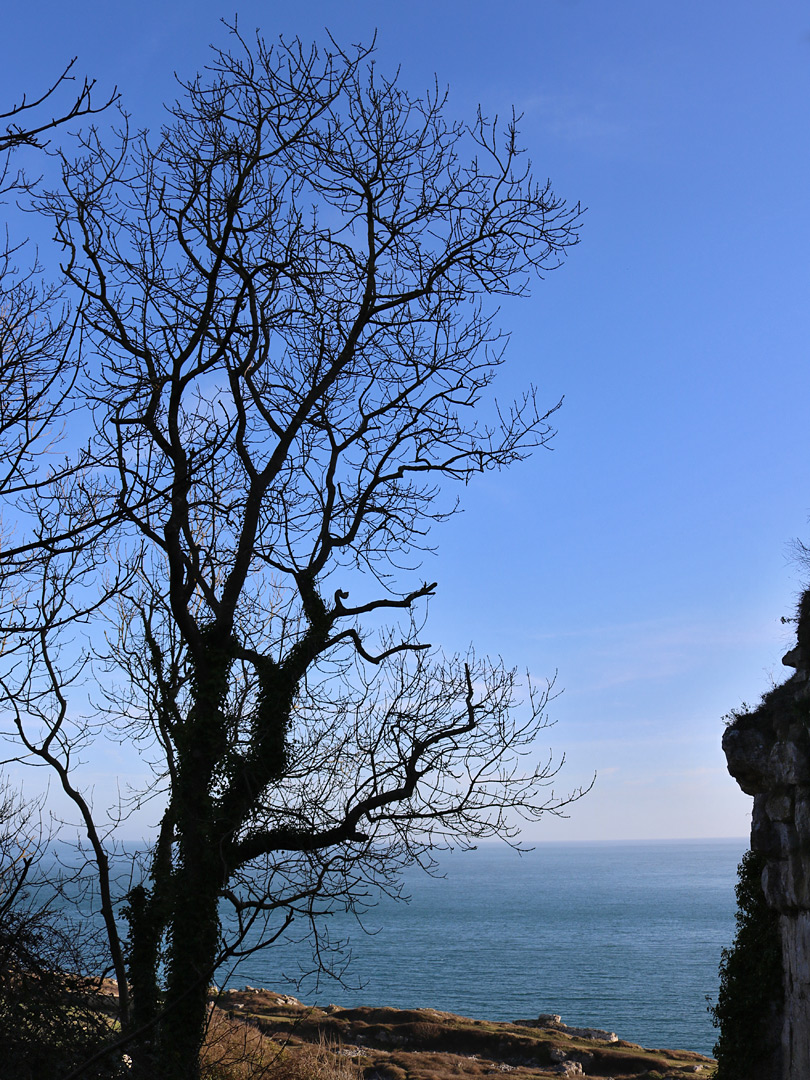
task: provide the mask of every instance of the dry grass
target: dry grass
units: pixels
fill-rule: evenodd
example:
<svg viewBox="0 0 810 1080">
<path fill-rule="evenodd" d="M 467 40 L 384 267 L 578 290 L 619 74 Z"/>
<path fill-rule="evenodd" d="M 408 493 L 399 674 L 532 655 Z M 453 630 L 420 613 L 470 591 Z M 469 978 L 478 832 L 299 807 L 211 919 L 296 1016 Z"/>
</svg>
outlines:
<svg viewBox="0 0 810 1080">
<path fill-rule="evenodd" d="M 251 1025 L 231 1019 L 219 1009 L 211 1009 L 206 1037 L 201 1054 L 201 1065 L 205 1080 L 256 1080 L 269 1076 L 269 1069 L 278 1054 L 278 1048 L 257 1029 Z"/>
<path fill-rule="evenodd" d="M 626 1080 L 639 1080 L 643 1077 L 683 1080 L 688 1072 L 709 1079 L 714 1072 L 711 1060 L 687 1051 L 650 1050 L 622 1041 L 612 1044 L 572 1037 L 564 1031 L 503 1022 L 477 1020 L 431 1010 L 398 1010 L 384 1007 L 328 1008 L 311 1007 L 268 991 L 226 991 L 218 997 L 223 1018 L 236 1015 L 229 1037 L 241 1039 L 231 1057 L 232 1070 L 211 1074 L 205 1080 L 493 1080 L 501 1075 L 509 1080 L 554 1080 L 562 1057 L 582 1064 L 588 1076 Z"/>
<path fill-rule="evenodd" d="M 363 1070 L 354 1058 L 339 1045 L 330 1043 L 323 1039 L 317 1044 L 299 1042 L 282 1044 L 270 1038 L 249 1022 L 231 1018 L 216 1007 L 211 1012 L 206 1039 L 201 1055 L 201 1061 L 204 1080 L 362 1080 Z"/>
<path fill-rule="evenodd" d="M 343 1052 L 339 1046 L 320 1044 L 304 1044 L 283 1050 L 270 1074 L 271 1080 L 362 1080 L 363 1069 L 354 1058 Z"/>
</svg>

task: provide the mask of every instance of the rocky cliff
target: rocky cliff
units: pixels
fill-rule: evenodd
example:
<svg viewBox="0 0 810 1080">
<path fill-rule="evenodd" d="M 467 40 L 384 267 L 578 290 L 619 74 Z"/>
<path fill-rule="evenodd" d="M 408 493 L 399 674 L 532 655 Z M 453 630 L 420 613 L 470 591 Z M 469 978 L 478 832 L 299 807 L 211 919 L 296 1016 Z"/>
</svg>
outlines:
<svg viewBox="0 0 810 1080">
<path fill-rule="evenodd" d="M 783 664 L 794 669 L 792 677 L 766 695 L 757 710 L 739 712 L 724 733 L 723 746 L 730 772 L 744 792 L 754 797 L 750 847 L 764 856 L 763 888 L 768 904 L 779 912 L 783 962 L 784 1002 L 781 1015 L 774 1019 L 780 1029 L 767 1080 L 808 1080 L 810 1076 L 810 592 L 804 594 L 799 609 L 797 646 L 784 657 Z"/>
</svg>

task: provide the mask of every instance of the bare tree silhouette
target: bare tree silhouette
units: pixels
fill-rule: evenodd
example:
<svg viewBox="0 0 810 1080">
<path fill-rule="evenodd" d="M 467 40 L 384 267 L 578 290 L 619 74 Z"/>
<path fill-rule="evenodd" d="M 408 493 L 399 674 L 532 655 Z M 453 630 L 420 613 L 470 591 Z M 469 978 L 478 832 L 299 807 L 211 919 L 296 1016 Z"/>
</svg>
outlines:
<svg viewBox="0 0 810 1080">
<path fill-rule="evenodd" d="M 423 607 L 437 585 L 413 579 L 433 524 L 454 511 L 445 485 L 515 463 L 551 437 L 551 414 L 531 390 L 508 408 L 485 404 L 505 346 L 489 298 L 525 294 L 532 278 L 556 266 L 575 239 L 579 213 L 534 181 L 518 143 L 517 119 L 451 124 L 439 89 L 417 98 L 377 72 L 367 51 L 247 42 L 233 27 L 234 51 L 215 51 L 205 74 L 189 81 L 158 140 L 124 134 L 115 145 L 92 129 L 81 137 L 79 158 L 62 155 L 63 187 L 34 199 L 40 213 L 51 215 L 64 251 L 64 284 L 76 297 L 82 347 L 65 350 L 78 367 L 56 411 L 79 410 L 88 438 L 62 468 L 30 475 L 15 505 L 19 531 L 2 553 L 9 651 L 3 682 L 22 756 L 53 768 L 89 836 L 132 1061 L 150 1074 L 172 1080 L 198 1077 L 209 982 L 220 963 L 279 937 L 292 920 L 310 922 L 317 952 L 319 917 L 333 905 L 360 906 L 372 885 L 396 891 L 397 870 L 443 843 L 516 835 L 516 820 L 560 812 L 574 797 L 547 790 L 557 772 L 551 760 L 520 766 L 544 726 L 550 688 L 522 690 L 514 671 L 473 655 L 444 657 L 422 640 Z M 105 836 L 81 782 L 81 753 L 99 735 L 118 739 L 153 767 L 154 782 L 129 804 L 160 796 L 164 806 L 158 838 L 127 900 L 128 939 L 118 936 Z M 70 703 L 84 678 L 93 680 L 95 709 L 81 715 Z"/>
</svg>

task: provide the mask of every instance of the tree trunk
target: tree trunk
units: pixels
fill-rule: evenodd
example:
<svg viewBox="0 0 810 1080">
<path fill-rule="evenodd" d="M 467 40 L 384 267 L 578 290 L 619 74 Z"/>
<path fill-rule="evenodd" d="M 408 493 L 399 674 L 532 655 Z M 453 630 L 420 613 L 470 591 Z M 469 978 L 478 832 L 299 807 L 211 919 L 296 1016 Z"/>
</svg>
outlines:
<svg viewBox="0 0 810 1080">
<path fill-rule="evenodd" d="M 166 928 L 169 942 L 165 1004 L 160 1036 L 160 1080 L 199 1080 L 199 1052 L 204 1038 L 208 1008 L 208 989 L 214 972 L 219 940 L 218 906 L 224 871 L 220 846 L 215 837 L 212 786 L 213 773 L 226 748 L 226 725 L 221 709 L 227 693 L 230 662 L 229 639 L 215 630 L 207 630 L 194 666 L 193 703 L 184 723 L 176 732 L 178 768 L 176 785 L 178 810 L 176 824 L 177 858 L 172 872 Z"/>
<path fill-rule="evenodd" d="M 182 865 L 177 870 L 173 906 L 169 928 L 170 943 L 164 1016 L 160 1028 L 160 1080 L 199 1080 L 199 1053 L 204 1037 L 208 1014 L 208 991 L 216 959 L 219 937 L 218 900 L 221 880 L 215 858 L 201 849 L 203 844 L 186 844 Z"/>
<path fill-rule="evenodd" d="M 150 894 L 140 883 L 129 892 L 127 914 L 129 922 L 128 973 L 132 1005 L 126 1029 L 134 1036 L 128 1050 L 139 1074 L 153 1075 L 155 1071 L 155 1053 L 158 1042 L 158 1016 L 162 1005 L 158 979 L 160 944 L 164 928 L 160 923 L 154 891 Z"/>
</svg>

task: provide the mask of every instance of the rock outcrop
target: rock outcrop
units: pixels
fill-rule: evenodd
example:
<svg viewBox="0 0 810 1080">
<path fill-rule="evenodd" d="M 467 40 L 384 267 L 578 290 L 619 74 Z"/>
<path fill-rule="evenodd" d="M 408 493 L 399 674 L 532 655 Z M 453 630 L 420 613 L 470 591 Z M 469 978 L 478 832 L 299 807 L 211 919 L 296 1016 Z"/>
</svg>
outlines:
<svg viewBox="0 0 810 1080">
<path fill-rule="evenodd" d="M 513 1021 L 513 1025 L 542 1028 L 561 1031 L 571 1037 L 581 1038 L 593 1041 L 602 1041 L 612 1043 L 618 1042 L 618 1037 L 615 1032 L 599 1029 L 591 1028 L 571 1027 L 562 1022 L 560 1015 L 543 1013 L 535 1020 L 526 1020 L 520 1019 Z"/>
<path fill-rule="evenodd" d="M 224 1022 L 251 1029 L 270 1041 L 275 1061 L 280 1046 L 290 1062 L 309 1045 L 318 1048 L 319 1059 L 343 1064 L 340 1075 L 351 1075 L 368 1080 L 406 1080 L 488 1080 L 507 1073 L 511 1080 L 555 1080 L 585 1076 L 616 1080 L 656 1077 L 666 1080 L 684 1080 L 684 1075 L 713 1075 L 714 1061 L 692 1051 L 645 1048 L 596 1029 L 568 1027 L 557 1014 L 543 1014 L 535 1020 L 514 1023 L 474 1019 L 432 1009 L 397 1009 L 386 1007 L 307 1006 L 271 991 L 241 990 L 216 994 L 217 1012 Z M 315 1075 L 314 1070 L 303 1070 L 294 1075 Z M 592 1039 L 579 1032 L 595 1032 Z"/>
<path fill-rule="evenodd" d="M 768 904 L 779 913 L 783 966 L 784 1002 L 781 1016 L 776 1018 L 780 1031 L 767 1080 L 808 1080 L 810 1076 L 810 591 L 803 596 L 799 609 L 797 646 L 784 657 L 783 663 L 796 671 L 785 683 L 770 691 L 756 710 L 740 712 L 726 730 L 722 742 L 730 772 L 744 792 L 754 797 L 750 847 L 764 856 L 763 889 Z"/>
</svg>

